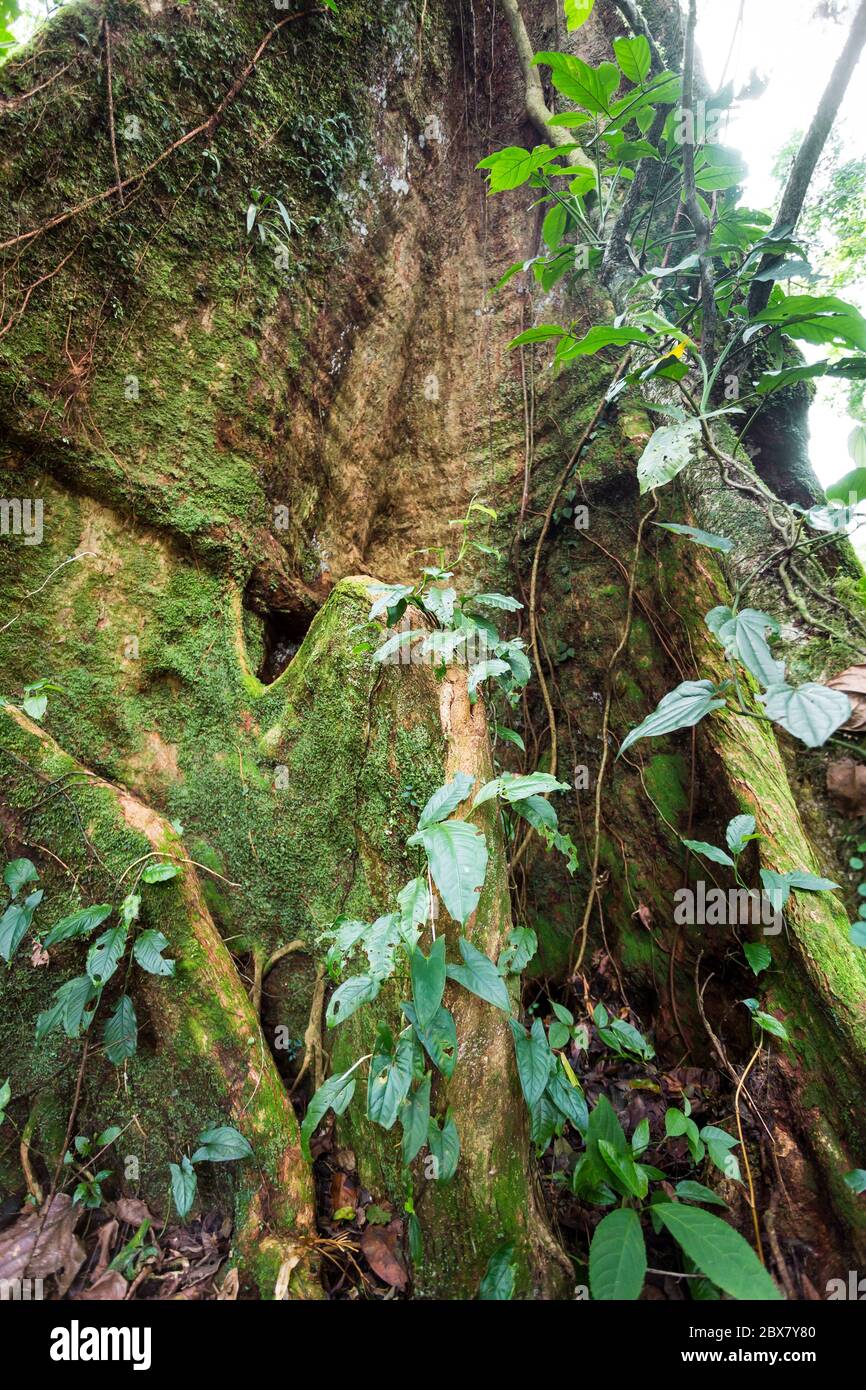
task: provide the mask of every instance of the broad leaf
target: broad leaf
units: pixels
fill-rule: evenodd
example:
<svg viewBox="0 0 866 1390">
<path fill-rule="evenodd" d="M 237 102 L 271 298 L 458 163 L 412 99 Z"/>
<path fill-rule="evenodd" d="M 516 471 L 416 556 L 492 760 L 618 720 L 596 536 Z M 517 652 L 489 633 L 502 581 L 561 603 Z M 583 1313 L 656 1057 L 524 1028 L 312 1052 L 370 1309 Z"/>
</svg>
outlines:
<svg viewBox="0 0 866 1390">
<path fill-rule="evenodd" d="M 732 818 L 726 829 L 726 841 L 732 854 L 739 855 L 744 849 L 756 830 L 755 816 L 748 814 L 743 814 Z"/>
<path fill-rule="evenodd" d="M 509 1014 L 511 1006 L 507 988 L 495 964 L 469 941 L 461 937 L 459 946 L 464 965 L 451 964 L 447 965 L 447 977 L 458 983 L 475 995 Z"/>
<path fill-rule="evenodd" d="M 726 537 L 707 532 L 695 527 L 673 523 L 652 523 L 662 529 L 685 536 L 697 544 L 725 553 L 731 552 L 734 543 Z"/>
<path fill-rule="evenodd" d="M 516 1264 L 514 1260 L 515 1244 L 510 1242 L 493 1252 L 479 1286 L 478 1301 L 511 1301 L 515 1285 Z M 566 13 L 568 1 L 566 0 Z"/>
<path fill-rule="evenodd" d="M 638 1299 L 643 1287 L 647 1265 L 646 1248 L 639 1217 L 634 1210 L 621 1208 L 604 1217 L 594 1232 L 589 1252 L 589 1274 L 590 1288 L 593 1299 L 601 1301 L 633 1301 Z"/>
<path fill-rule="evenodd" d="M 351 977 L 341 984 L 331 997 L 326 1010 L 326 1023 L 328 1027 L 333 1027 L 349 1018 L 358 1008 L 376 998 L 381 987 L 381 980 L 368 975 Z"/>
<path fill-rule="evenodd" d="M 147 929 L 135 938 L 133 946 L 133 954 L 138 964 L 148 973 L 159 976 L 174 976 L 176 963 L 174 960 L 166 960 L 161 954 L 169 944 L 168 940 L 160 930 Z"/>
<path fill-rule="evenodd" d="M 547 1040 L 542 1021 L 536 1018 L 530 1034 L 514 1019 L 509 1018 L 509 1024 L 514 1038 L 517 1067 L 523 1093 L 527 1103 L 531 1108 L 539 1101 L 545 1090 L 556 1062 Z"/>
<path fill-rule="evenodd" d="M 54 925 L 44 939 L 43 943 L 47 948 L 68 939 L 86 936 L 110 916 L 112 909 L 111 904 L 100 904 L 81 909 L 63 918 Z"/>
<path fill-rule="evenodd" d="M 184 1156 L 180 1165 L 169 1163 L 172 1197 L 178 1218 L 183 1223 L 188 1216 L 194 1203 L 197 1186 L 197 1177 L 193 1167 L 188 1157 Z"/>
<path fill-rule="evenodd" d="M 616 60 L 627 79 L 636 85 L 640 84 L 649 73 L 652 63 L 651 53 L 648 41 L 644 36 L 640 35 L 632 38 L 615 38 L 613 44 Z"/>
<path fill-rule="evenodd" d="M 127 941 L 127 927 L 122 923 L 105 931 L 89 949 L 86 964 L 87 973 L 97 986 L 102 986 L 109 980 L 116 970 L 125 952 Z"/>
<path fill-rule="evenodd" d="M 843 724 L 851 718 L 851 703 L 843 692 L 810 682 L 795 688 L 783 684 L 771 685 L 760 698 L 769 717 L 810 748 L 820 747 Z"/>
<path fill-rule="evenodd" d="M 435 1117 L 431 1116 L 428 1127 L 428 1148 L 437 1165 L 436 1180 L 447 1184 L 453 1177 L 457 1168 L 460 1152 L 460 1141 L 457 1129 L 449 1110 L 441 1127 Z"/>
<path fill-rule="evenodd" d="M 708 843 L 684 839 L 683 844 L 694 853 L 721 865 L 734 867 L 734 860 L 723 850 Z"/>
<path fill-rule="evenodd" d="M 202 1132 L 197 1139 L 198 1147 L 192 1156 L 192 1162 L 206 1161 L 221 1162 L 253 1157 L 253 1150 L 247 1139 L 236 1129 L 230 1126 L 221 1126 Z"/>
<path fill-rule="evenodd" d="M 28 858 L 18 858 L 6 864 L 3 874 L 3 880 L 9 889 L 11 895 L 14 899 L 23 886 L 38 879 L 38 872 L 34 864 Z"/>
<path fill-rule="evenodd" d="M 387 1130 L 391 1129 L 397 1118 L 401 1106 L 408 1093 L 413 1077 L 413 1062 L 415 1043 L 411 1030 L 406 1030 L 400 1037 L 393 1053 L 377 1052 L 371 1059 L 368 1076 L 367 1117 Z"/>
<path fill-rule="evenodd" d="M 401 1007 L 405 1015 L 413 1025 L 417 1036 L 431 1060 L 447 1079 L 452 1076 L 457 1060 L 458 1044 L 456 1026 L 453 1016 L 446 1008 L 441 1007 L 430 1024 L 423 1028 L 419 1025 L 413 1004 L 402 1002 Z"/>
<path fill-rule="evenodd" d="M 430 1115 L 430 1107 L 432 1076 L 428 1071 L 417 1087 L 405 1100 L 399 1112 L 403 1130 L 402 1139 L 402 1159 L 405 1166 L 409 1166 L 413 1161 L 427 1140 Z"/>
<path fill-rule="evenodd" d="M 744 942 L 743 947 L 744 954 L 754 975 L 757 976 L 769 967 L 772 961 L 772 955 L 769 947 L 765 943 L 749 942 Z"/>
<path fill-rule="evenodd" d="M 478 828 L 466 822 L 453 820 L 417 831 L 408 841 L 409 846 L 420 844 L 425 850 L 433 879 L 452 918 L 463 926 L 478 906 L 479 894 L 486 876 L 488 854 L 484 838 Z"/>
<path fill-rule="evenodd" d="M 333 1109 L 335 1114 L 340 1115 L 344 1113 L 354 1094 L 356 1082 L 354 1076 L 348 1072 L 328 1078 L 310 1099 L 300 1131 L 302 1153 L 308 1162 L 312 1161 L 309 1141 L 316 1128 L 329 1109 Z"/>
<path fill-rule="evenodd" d="M 707 714 L 724 706 L 725 701 L 718 698 L 718 688 L 708 680 L 684 682 L 661 700 L 656 710 L 626 736 L 622 743 L 617 757 L 621 756 L 632 744 L 644 737 L 657 737 L 680 729 L 694 726 Z"/>
<path fill-rule="evenodd" d="M 437 1013 L 442 1001 L 446 979 L 446 940 L 441 935 L 432 945 L 429 957 L 424 956 L 419 947 L 412 952 L 411 971 L 413 998 L 419 1025 L 423 1028 L 427 1027 Z"/>
<path fill-rule="evenodd" d="M 675 1202 L 656 1205 L 654 1211 L 660 1221 L 702 1273 L 735 1299 L 769 1301 L 781 1300 L 782 1295 L 750 1246 L 743 1237 L 723 1220 L 697 1207 Z"/>
<path fill-rule="evenodd" d="M 141 876 L 141 882 L 148 884 L 154 884 L 172 880 L 179 875 L 180 869 L 176 864 L 169 862 L 159 862 L 145 866 Z"/>
<path fill-rule="evenodd" d="M 654 432 L 645 448 L 637 467 L 637 475 L 642 495 L 669 482 L 691 462 L 694 448 L 701 433 L 700 421 L 690 416 L 685 421 L 658 429 Z"/>
<path fill-rule="evenodd" d="M 115 1066 L 136 1053 L 138 1032 L 136 1015 L 132 1001 L 127 995 L 122 995 L 104 1025 L 103 1036 L 106 1056 Z"/>
<path fill-rule="evenodd" d="M 467 797 L 475 781 L 474 776 L 459 771 L 452 780 L 437 789 L 428 800 L 419 817 L 418 830 L 422 830 L 447 819 Z"/>
</svg>

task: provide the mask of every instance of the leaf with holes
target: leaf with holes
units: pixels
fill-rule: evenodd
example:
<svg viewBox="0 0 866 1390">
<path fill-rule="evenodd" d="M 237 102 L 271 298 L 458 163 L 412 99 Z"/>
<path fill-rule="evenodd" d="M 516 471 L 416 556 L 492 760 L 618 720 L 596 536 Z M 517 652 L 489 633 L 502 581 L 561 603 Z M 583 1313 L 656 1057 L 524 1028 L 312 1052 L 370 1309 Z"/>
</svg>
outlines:
<svg viewBox="0 0 866 1390">
<path fill-rule="evenodd" d="M 655 431 L 646 446 L 638 464 L 637 473 L 641 494 L 668 483 L 692 461 L 694 448 L 700 436 L 701 427 L 699 420 L 689 416 L 685 421 L 661 428 Z"/>
<path fill-rule="evenodd" d="M 147 973 L 165 977 L 174 975 L 176 964 L 175 960 L 166 960 L 162 953 L 170 943 L 160 930 L 147 929 L 136 938 L 133 945 L 133 954 L 137 962 Z"/>
<path fill-rule="evenodd" d="M 338 987 L 329 1001 L 326 1012 L 326 1023 L 328 1027 L 333 1027 L 349 1018 L 358 1008 L 376 998 L 381 987 L 381 980 L 368 975 L 351 977 Z"/>
<path fill-rule="evenodd" d="M 452 1076 L 457 1060 L 458 1044 L 456 1026 L 453 1016 L 446 1008 L 440 1007 L 430 1024 L 423 1028 L 419 1025 L 414 1006 L 408 1002 L 402 1002 L 401 1007 L 403 1012 L 415 1029 L 416 1035 L 433 1063 L 447 1079 Z"/>
</svg>

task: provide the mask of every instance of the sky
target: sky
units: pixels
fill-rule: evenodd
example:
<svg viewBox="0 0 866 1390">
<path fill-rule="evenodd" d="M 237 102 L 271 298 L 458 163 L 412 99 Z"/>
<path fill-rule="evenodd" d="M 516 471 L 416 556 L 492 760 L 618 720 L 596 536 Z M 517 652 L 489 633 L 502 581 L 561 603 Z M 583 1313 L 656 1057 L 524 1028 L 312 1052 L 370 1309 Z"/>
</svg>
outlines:
<svg viewBox="0 0 866 1390">
<path fill-rule="evenodd" d="M 793 136 L 806 130 L 845 40 L 851 7 L 838 23 L 820 16 L 821 0 L 698 0 L 698 42 L 704 67 L 711 89 L 732 78 L 739 92 L 755 69 L 769 82 L 759 99 L 740 103 L 731 114 L 724 140 L 741 151 L 749 168 L 742 201 L 752 208 L 772 210 L 781 191 L 772 171 L 779 153 Z M 848 453 L 847 439 L 856 422 L 848 416 L 844 385 L 819 382 L 817 398 L 810 413 L 811 453 L 814 470 L 824 486 L 848 472 L 853 465 Z M 852 81 L 836 126 L 845 156 L 863 154 L 866 139 L 866 57 Z M 23 0 L 23 8 L 30 13 L 18 23 L 19 37 L 25 37 L 35 17 L 54 7 L 55 0 Z M 866 266 L 862 283 L 844 292 L 866 313 Z M 817 360 L 822 351 L 802 345 L 810 360 Z"/>
<path fill-rule="evenodd" d="M 725 141 L 741 151 L 749 168 L 742 201 L 749 207 L 772 210 L 780 192 L 772 172 L 778 154 L 793 135 L 806 131 L 846 37 L 850 13 L 838 23 L 815 17 L 818 0 L 744 0 L 742 25 L 737 26 L 742 0 L 699 0 L 698 43 L 708 81 L 714 90 L 721 81 L 735 34 L 733 54 L 725 80 L 735 79 L 737 91 L 747 83 L 753 68 L 770 80 L 761 98 L 739 104 L 731 118 Z M 833 482 L 853 468 L 846 441 L 856 422 L 848 416 L 845 388 L 823 383 L 810 414 L 812 464 L 823 486 Z M 853 77 L 836 125 L 845 156 L 863 155 L 866 141 L 866 57 Z M 863 283 L 843 292 L 866 313 L 866 265 Z M 812 361 L 824 354 L 801 344 Z"/>
</svg>

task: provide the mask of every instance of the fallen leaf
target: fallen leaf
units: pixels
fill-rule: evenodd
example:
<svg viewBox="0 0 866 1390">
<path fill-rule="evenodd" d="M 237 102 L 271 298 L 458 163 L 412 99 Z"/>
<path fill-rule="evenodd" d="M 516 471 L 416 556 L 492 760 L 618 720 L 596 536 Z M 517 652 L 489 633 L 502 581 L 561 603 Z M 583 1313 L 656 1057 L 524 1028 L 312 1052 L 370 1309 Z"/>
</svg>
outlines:
<svg viewBox="0 0 866 1390">
<path fill-rule="evenodd" d="M 850 667 L 838 675 L 827 681 L 827 687 L 844 692 L 849 698 L 852 709 L 852 714 L 848 721 L 840 726 L 841 731 L 857 732 L 866 728 L 866 665 L 859 664 Z"/>
<path fill-rule="evenodd" d="M 50 960 L 49 952 L 37 941 L 33 947 L 30 959 L 31 965 L 35 967 L 41 967 L 47 965 Z"/>
<path fill-rule="evenodd" d="M 117 1220 L 108 1220 L 99 1230 L 97 1234 L 98 1260 L 94 1271 L 94 1278 L 98 1279 L 106 1269 L 110 1261 L 110 1252 L 118 1232 L 119 1226 Z"/>
<path fill-rule="evenodd" d="M 0 1282 L 24 1278 L 43 1278 L 56 1274 L 60 1297 L 67 1292 L 85 1257 L 85 1249 L 75 1236 L 75 1228 L 84 1213 L 81 1206 L 74 1207 L 69 1194 L 54 1195 L 49 1206 L 37 1211 L 30 1209 L 0 1233 Z"/>
<path fill-rule="evenodd" d="M 217 1300 L 234 1301 L 238 1299 L 239 1291 L 239 1274 L 237 1268 L 232 1268 L 228 1272 L 220 1287 L 216 1290 L 216 1296 Z"/>
<path fill-rule="evenodd" d="M 358 1203 L 359 1187 L 357 1181 L 348 1174 L 338 1170 L 332 1174 L 330 1191 L 332 1211 L 336 1212 L 341 1209 L 350 1208 L 354 1209 Z"/>
<path fill-rule="evenodd" d="M 126 1297 L 129 1286 L 125 1278 L 117 1271 L 106 1270 L 87 1288 L 75 1296 L 78 1301 L 123 1301 Z"/>
<path fill-rule="evenodd" d="M 648 906 L 642 902 L 640 902 L 636 911 L 631 915 L 639 917 L 642 924 L 648 931 L 652 925 L 652 915 Z"/>
<path fill-rule="evenodd" d="M 118 1219 L 137 1228 L 145 1221 L 153 1222 L 153 1218 L 146 1204 L 142 1200 L 131 1198 L 120 1198 L 113 1206 L 113 1210 Z"/>
<path fill-rule="evenodd" d="M 377 1276 L 393 1288 L 404 1289 L 409 1278 L 400 1253 L 402 1230 L 402 1222 L 396 1219 L 387 1226 L 367 1226 L 360 1240 L 361 1249 L 368 1263 Z"/>
<path fill-rule="evenodd" d="M 841 758 L 830 763 L 827 767 L 826 782 L 828 795 L 835 809 L 844 816 L 854 818 L 866 815 L 866 766 L 849 758 Z"/>
</svg>

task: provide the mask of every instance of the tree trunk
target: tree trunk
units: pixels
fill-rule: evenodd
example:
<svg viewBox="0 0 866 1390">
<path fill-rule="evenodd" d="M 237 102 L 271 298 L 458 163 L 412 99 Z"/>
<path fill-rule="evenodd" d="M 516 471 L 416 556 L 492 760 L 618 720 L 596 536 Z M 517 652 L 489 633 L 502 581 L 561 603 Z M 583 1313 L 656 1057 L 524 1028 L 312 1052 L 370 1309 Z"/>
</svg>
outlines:
<svg viewBox="0 0 866 1390">
<path fill-rule="evenodd" d="M 505 17 L 489 7 L 349 3 L 294 18 L 267 3 L 109 4 L 114 116 L 106 103 L 103 6 L 75 0 L 40 31 L 24 64 L 0 70 L 4 140 L 0 234 L 4 298 L 0 326 L 0 494 L 43 504 L 42 544 L 4 535 L 0 645 L 4 684 L 0 809 L 8 858 L 25 853 L 41 867 L 48 921 L 116 895 L 126 865 L 157 848 L 184 862 L 178 882 L 145 889 L 144 918 L 167 935 L 178 975 L 134 986 L 146 1041 L 108 1102 L 102 1057 L 85 1070 L 80 1130 L 133 1120 L 147 1136 L 138 1191 L 164 1205 L 168 1169 L 209 1124 L 234 1124 L 251 1142 L 255 1160 L 202 1180 L 205 1195 L 234 1202 L 235 1252 L 248 1292 L 319 1293 L 313 1174 L 302 1156 L 276 1026 L 300 1038 L 309 1019 L 323 931 L 338 917 L 382 912 L 413 868 L 404 845 L 427 794 L 458 769 L 486 781 L 494 769 L 482 701 L 470 706 L 463 671 L 370 665 L 367 614 L 375 582 L 414 578 L 420 549 L 447 545 L 474 495 L 498 510 L 489 538 L 505 558 L 475 558 L 479 579 L 527 599 L 535 557 L 539 649 L 559 741 L 558 775 L 575 784 L 559 816 L 581 851 L 575 879 L 533 838 L 515 864 L 521 919 L 540 935 L 532 988 L 571 982 L 595 846 L 594 806 L 611 657 L 623 635 L 632 565 L 637 581 L 627 644 L 613 679 L 610 726 L 620 740 L 678 680 L 724 676 L 724 662 L 702 619 L 743 576 L 649 525 L 635 548 L 642 513 L 634 466 L 657 421 L 630 403 L 604 412 L 546 530 L 541 523 L 568 456 L 600 407 L 618 361 L 605 353 L 553 377 L 542 350 L 506 351 L 511 338 L 537 321 L 609 321 L 628 272 L 583 275 L 575 290 L 488 292 L 508 267 L 537 253 L 541 229 L 527 190 L 489 201 L 475 163 L 494 148 L 538 142 L 524 110 L 524 72 Z M 613 988 L 653 1035 L 664 1067 L 687 1056 L 731 1085 L 751 1052 L 742 995 L 753 991 L 724 931 L 675 926 L 673 896 L 686 880 L 680 836 L 722 844 L 728 817 L 749 810 L 763 837 L 753 867 L 812 870 L 845 882 L 844 824 L 826 796 L 827 751 L 805 754 L 764 723 L 722 713 L 688 733 L 641 745 L 608 770 L 598 828 L 598 893 L 576 992 L 582 1002 Z M 769 997 L 796 1043 L 764 1057 L 752 1094 L 773 1135 L 742 1109 L 780 1280 L 793 1259 L 807 1281 L 866 1253 L 866 1217 L 841 1178 L 866 1161 L 866 975 L 840 897 L 794 895 Z M 436 1113 L 453 1108 L 463 1152 L 451 1185 L 412 1176 L 425 1250 L 414 1272 L 416 1296 L 472 1298 L 493 1251 L 515 1242 L 520 1297 L 562 1297 L 574 1281 L 540 1195 L 506 1019 L 452 986 L 462 1065 L 433 1095 Z M 31 1044 L 35 1018 L 83 950 L 71 942 L 41 971 L 20 959 L 3 977 L 3 1074 L 11 1074 L 15 1122 L 35 1116 L 35 1148 L 53 1168 L 73 1097 L 81 1043 Z M 750 600 L 783 618 L 785 651 L 799 678 L 823 680 L 861 658 L 866 618 L 857 562 L 839 545 L 825 562 L 837 595 L 831 604 L 767 572 Z M 725 462 L 704 451 L 653 517 L 749 538 L 743 573 L 773 549 L 772 502 L 753 469 L 728 482 Z M 398 1141 L 369 1124 L 357 1099 L 335 1132 L 375 1200 L 403 1207 Z M 600 2 L 585 27 L 567 37 L 553 4 L 525 0 L 522 13 L 535 51 L 564 46 L 597 64 L 624 29 L 618 6 Z M 483 820 L 492 866 L 468 935 L 494 959 L 513 923 L 502 829 L 492 811 Z M 371 1025 L 362 1012 L 324 1038 L 333 1072 L 371 1049 Z M 522 711 L 532 768 L 549 756 L 548 712 L 534 693 Z M 38 678 L 54 681 L 43 732 L 11 707 Z M 676 6 L 660 0 L 641 7 L 659 44 L 673 43 Z M 4 1192 L 22 1189 L 15 1143 L 0 1160 Z M 393 1026 L 406 979 L 381 994 Z M 573 507 L 586 504 L 590 528 L 572 525 Z M 805 426 L 795 398 L 791 435 Z M 303 947 L 262 973 L 293 942 Z"/>
</svg>

